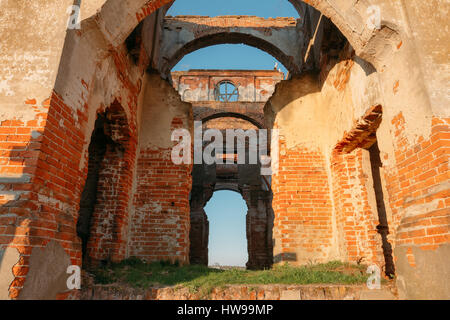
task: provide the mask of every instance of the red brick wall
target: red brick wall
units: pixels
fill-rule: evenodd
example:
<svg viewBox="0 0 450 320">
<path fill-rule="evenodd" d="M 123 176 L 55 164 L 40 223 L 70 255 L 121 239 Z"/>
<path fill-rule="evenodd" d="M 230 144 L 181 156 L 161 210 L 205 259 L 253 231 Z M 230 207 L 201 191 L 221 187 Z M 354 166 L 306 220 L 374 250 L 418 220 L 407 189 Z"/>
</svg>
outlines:
<svg viewBox="0 0 450 320">
<path fill-rule="evenodd" d="M 1 246 L 16 247 L 21 255 L 19 263 L 15 265 L 13 272 L 16 277 L 10 287 L 10 296 L 15 299 L 24 283 L 28 268 L 31 251 L 35 247 L 43 247 L 52 240 L 56 240 L 64 247 L 71 258 L 73 264 L 81 264 L 80 244 L 76 235 L 75 226 L 78 202 L 77 198 L 81 191 L 83 174 L 79 169 L 84 139 L 81 128 L 86 124 L 86 113 L 79 112 L 77 126 L 72 111 L 55 92 L 50 100 L 44 103 L 45 112 L 39 107 L 33 106 L 34 111 L 41 109 L 35 119 L 26 123 L 19 121 L 2 121 L 2 130 L 10 130 L 15 129 L 15 134 L 4 138 L 1 145 L 4 153 L 11 157 L 8 165 L 2 167 L 2 173 L 30 174 L 29 183 L 15 183 L 7 184 L 5 188 L 21 194 L 16 200 L 9 201 L 1 207 L 0 229 L 4 235 L 0 239 Z M 36 138 L 30 136 L 30 130 L 38 131 L 42 134 Z"/>
<path fill-rule="evenodd" d="M 184 100 L 195 103 L 208 101 L 215 102 L 214 90 L 217 84 L 224 80 L 230 81 L 236 86 L 239 91 L 239 102 L 266 102 L 272 94 L 276 84 L 284 79 L 284 74 L 276 70 L 192 70 L 190 71 L 175 71 L 171 73 L 173 80 L 173 86 L 180 94 Z M 217 106 L 211 105 L 215 108 L 232 107 L 243 109 L 231 102 L 227 105 L 216 102 Z M 258 113 L 259 109 L 250 111 Z M 245 106 L 254 108 L 254 106 L 249 105 Z M 231 110 L 228 112 L 240 112 Z"/>
<path fill-rule="evenodd" d="M 110 120 L 109 129 L 113 143 L 108 144 L 106 153 L 101 167 L 97 189 L 97 200 L 91 223 L 90 241 L 88 245 L 88 254 L 90 259 L 99 260 L 110 259 L 117 262 L 125 258 L 128 240 L 128 232 L 129 200 L 131 197 L 133 173 L 136 155 L 136 137 L 131 134 L 126 117 L 121 106 L 116 103 L 112 107 L 107 109 L 106 113 Z"/>
<path fill-rule="evenodd" d="M 55 240 L 62 246 L 70 257 L 72 265 L 81 265 L 81 244 L 76 232 L 76 228 L 81 194 L 87 174 L 87 164 L 88 156 L 85 150 L 90 139 L 91 132 L 87 132 L 89 108 L 101 109 L 103 106 L 89 106 L 85 104 L 83 109 L 75 111 L 54 91 L 51 97 L 40 105 L 34 99 L 28 100 L 30 120 L 25 121 L 13 119 L 2 121 L 0 129 L 1 176 L 10 174 L 29 175 L 29 179 L 24 182 L 9 180 L 2 182 L 2 192 L 0 214 L 0 248 L 12 247 L 17 248 L 21 256 L 19 261 L 14 267 L 13 272 L 16 277 L 10 287 L 10 298 L 17 298 L 25 282 L 29 267 L 30 256 L 33 248 L 46 246 L 50 241 Z M 111 51 L 121 77 L 116 80 L 122 83 L 122 96 L 128 96 L 124 106 L 132 115 L 130 121 L 131 125 L 130 132 L 135 133 L 135 115 L 140 84 L 134 84 L 128 77 L 131 66 L 126 51 L 119 48 L 117 52 Z M 77 84 L 72 85 L 89 89 L 89 84 L 82 80 Z"/>
<path fill-rule="evenodd" d="M 332 237 L 332 207 L 325 157 L 320 151 L 311 150 L 303 146 L 287 149 L 284 141 L 280 140 L 280 147 L 279 171 L 273 178 L 272 184 L 273 198 L 273 208 L 275 215 L 273 236 L 275 243 L 275 249 L 274 256 L 275 262 L 282 261 L 296 261 L 304 263 L 309 259 L 318 262 L 326 260 Z"/>
<path fill-rule="evenodd" d="M 385 175 L 393 217 L 393 221 L 396 239 L 395 246 L 417 246 L 425 250 L 433 250 L 442 244 L 450 242 L 450 194 L 449 187 L 450 172 L 448 167 L 450 150 L 450 119 L 434 117 L 432 121 L 431 135 L 429 139 L 419 138 L 416 144 L 409 143 L 405 133 L 405 121 L 401 112 L 392 120 L 395 130 L 394 134 L 396 167 L 387 171 Z M 410 263 L 414 265 L 412 257 Z"/>
<path fill-rule="evenodd" d="M 374 193 L 373 185 L 370 168 L 370 163 L 368 163 L 368 170 L 364 171 L 363 168 L 363 153 L 369 151 L 361 149 L 357 149 L 349 154 L 341 154 L 337 152 L 332 153 L 331 168 L 333 187 L 334 208 L 336 213 L 336 222 L 340 236 L 341 244 L 346 260 L 353 262 L 361 261 L 364 263 L 375 263 L 380 266 L 384 265 L 381 238 L 377 231 L 378 219 L 378 214 L 376 211 L 376 202 L 371 205 L 369 202 L 369 192 Z M 375 194 L 371 201 L 375 201 Z M 366 161 L 371 161 L 368 159 L 364 159 Z"/>
<path fill-rule="evenodd" d="M 171 148 L 165 149 L 154 149 L 148 148 L 140 151 L 137 166 L 137 183 L 134 201 L 135 212 L 131 221 L 129 251 L 129 255 L 145 259 L 149 261 L 168 260 L 189 263 L 189 242 L 190 214 L 189 195 L 192 184 L 191 172 L 193 165 L 175 165 L 171 159 Z M 172 123 L 172 129 L 185 127 L 182 120 L 175 118 Z"/>
</svg>

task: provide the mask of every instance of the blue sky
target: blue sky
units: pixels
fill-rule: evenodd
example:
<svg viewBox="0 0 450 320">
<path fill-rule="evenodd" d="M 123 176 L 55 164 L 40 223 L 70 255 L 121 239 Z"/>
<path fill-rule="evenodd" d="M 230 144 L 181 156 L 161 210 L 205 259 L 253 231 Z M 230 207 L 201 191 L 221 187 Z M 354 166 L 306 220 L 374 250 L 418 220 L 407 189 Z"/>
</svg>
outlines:
<svg viewBox="0 0 450 320">
<path fill-rule="evenodd" d="M 273 69 L 276 61 L 286 75 L 287 69 L 272 56 L 256 48 L 240 44 L 225 44 L 204 48 L 196 51 L 186 56 L 174 67 L 173 71 L 180 71 L 192 69 L 236 69 L 269 70 Z M 225 1 L 213 0 L 177 0 L 170 9 L 167 14 L 172 16 L 181 15 L 200 15 L 209 16 L 232 15 L 253 15 L 267 18 L 272 17 L 299 17 L 297 12 L 291 4 L 286 0 L 229 0 Z"/>
<path fill-rule="evenodd" d="M 287 74 L 286 68 L 272 56 L 256 48 L 241 44 L 226 44 L 220 45 L 212 46 L 198 50 L 184 57 L 173 69 L 173 71 L 182 71 L 192 69 L 232 69 L 255 70 L 272 70 L 277 62 L 281 71 Z"/>
<path fill-rule="evenodd" d="M 209 253 L 209 265 L 216 263 L 229 266 L 244 266 L 248 259 L 246 233 L 246 217 L 247 207 L 240 194 L 229 191 L 220 191 L 215 193 L 205 208 L 210 224 Z M 231 69 L 272 70 L 277 61 L 274 57 L 256 48 L 244 45 L 232 44 L 225 44 L 208 47 L 196 51 L 186 56 L 174 67 L 173 71 L 179 71 L 193 69 Z M 252 15 L 266 18 L 273 17 L 299 17 L 297 12 L 287 0 L 177 0 L 166 14 L 174 16 L 179 15 L 200 15 L 209 16 L 232 15 Z M 286 75 L 286 70 L 282 64 L 278 62 L 278 65 Z"/>
<path fill-rule="evenodd" d="M 177 0 L 170 9 L 167 14 L 172 16 L 181 15 L 201 15 L 208 16 L 233 15 L 252 15 L 266 18 L 273 17 L 291 17 L 298 18 L 299 16 L 296 10 L 288 0 L 205 0 Z"/>
<path fill-rule="evenodd" d="M 232 191 L 216 191 L 208 203 L 205 208 L 208 218 L 210 227 L 209 234 L 209 265 L 217 264 L 229 266 L 245 266 L 248 259 L 246 232 L 246 222 L 247 206 L 241 195 Z"/>
</svg>

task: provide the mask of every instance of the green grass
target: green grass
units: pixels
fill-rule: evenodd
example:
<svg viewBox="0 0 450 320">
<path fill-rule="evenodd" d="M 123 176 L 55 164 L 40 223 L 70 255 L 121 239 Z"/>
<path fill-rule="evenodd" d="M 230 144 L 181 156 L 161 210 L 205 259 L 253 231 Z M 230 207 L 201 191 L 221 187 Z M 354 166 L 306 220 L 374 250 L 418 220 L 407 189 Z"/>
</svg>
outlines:
<svg viewBox="0 0 450 320">
<path fill-rule="evenodd" d="M 154 286 L 180 286 L 189 288 L 193 292 L 209 292 L 214 288 L 222 287 L 235 284 L 255 285 L 274 284 L 361 284 L 366 282 L 368 276 L 365 272 L 367 266 L 349 264 L 336 261 L 322 264 L 294 267 L 287 264 L 274 267 L 270 270 L 252 271 L 240 269 L 218 270 L 198 265 L 182 266 L 165 262 L 145 263 L 135 258 L 130 258 L 120 263 L 90 271 L 94 274 L 96 284 L 109 284 L 113 283 L 126 284 L 138 288 L 146 288 Z"/>
</svg>

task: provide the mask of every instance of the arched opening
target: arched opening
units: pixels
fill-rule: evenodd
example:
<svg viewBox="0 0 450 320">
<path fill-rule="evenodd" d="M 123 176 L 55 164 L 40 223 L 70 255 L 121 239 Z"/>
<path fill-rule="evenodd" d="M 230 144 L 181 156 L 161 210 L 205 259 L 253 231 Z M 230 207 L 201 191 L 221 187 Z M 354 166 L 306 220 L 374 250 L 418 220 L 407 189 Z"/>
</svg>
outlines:
<svg viewBox="0 0 450 320">
<path fill-rule="evenodd" d="M 298 52 L 287 51 L 283 43 L 271 41 L 266 35 L 275 34 L 276 28 L 256 28 L 251 32 L 245 32 L 231 26 L 228 30 L 222 30 L 224 21 L 213 21 L 207 17 L 199 18 L 194 17 L 170 18 L 172 24 L 166 23 L 163 28 L 171 33 L 163 43 L 161 72 L 163 76 L 183 65 L 187 69 L 186 57 L 211 48 L 227 45 L 245 44 L 270 54 L 286 67 L 291 75 L 297 75 L 306 70 L 313 71 L 314 77 L 313 83 L 305 83 L 297 79 L 298 84 L 286 90 L 287 99 L 297 100 L 305 96 L 317 94 L 322 88 L 328 85 L 339 92 L 345 91 L 350 75 L 351 68 L 354 64 L 355 52 L 346 39 L 332 22 L 315 10 L 309 10 L 307 15 L 303 16 L 302 27 L 291 31 L 300 38 L 300 42 L 290 41 L 295 38 L 275 37 L 296 48 Z M 330 193 L 336 192 L 330 186 L 331 182 L 326 170 L 327 160 L 325 154 L 321 151 L 314 153 L 309 150 L 293 151 L 293 162 L 297 161 L 299 165 L 286 164 L 286 175 L 280 175 L 278 188 L 274 192 L 275 202 L 278 206 L 276 227 L 279 231 L 272 243 L 268 243 L 267 235 L 272 234 L 272 230 L 267 230 L 268 223 L 261 223 L 260 229 L 264 235 L 257 243 L 266 243 L 266 249 L 271 247 L 274 242 L 278 247 L 280 261 L 292 261 L 296 263 L 304 263 L 310 259 L 326 260 L 331 252 L 341 250 L 330 247 L 335 246 L 329 235 L 336 232 L 336 221 L 332 221 Z M 210 197 L 212 182 L 205 193 L 205 184 L 199 184 L 191 194 L 202 193 L 201 197 L 194 195 L 191 199 L 191 261 L 197 261 L 195 241 L 200 237 L 192 238 L 194 233 L 201 234 L 203 248 L 205 243 L 205 230 L 208 230 L 207 221 L 200 209 L 204 206 L 203 202 Z M 217 89 L 221 83 L 234 83 L 228 76 L 213 82 L 204 83 L 191 81 L 191 90 L 189 100 L 195 108 L 200 100 L 197 95 L 201 88 L 208 87 L 207 101 L 230 103 L 229 99 L 216 99 L 221 96 Z M 225 116 L 230 116 L 248 121 L 260 129 L 264 126 L 248 117 L 248 112 L 221 111 L 203 118 L 203 120 L 216 120 Z M 215 173 L 227 178 L 236 177 L 240 169 L 215 167 Z M 272 264 L 272 260 L 267 263 L 267 253 L 261 252 L 262 260 L 250 263 L 253 268 Z M 353 248 L 342 248 L 342 258 L 354 257 Z M 358 57 L 357 63 L 361 64 L 367 76 L 374 70 Z M 198 69 L 213 68 L 218 59 L 213 55 L 209 55 L 217 60 L 210 65 L 201 60 Z M 269 189 L 266 199 L 271 197 L 271 184 L 265 179 L 262 184 Z M 304 234 L 318 235 L 319 241 L 308 239 L 304 241 Z M 298 1 L 290 1 L 297 8 L 307 8 Z M 267 217 L 272 209 L 264 202 L 263 206 Z M 300 136 L 304 128 L 300 125 L 290 130 L 298 131 Z M 242 91 L 234 84 L 235 91 L 240 96 Z M 284 108 L 286 104 L 282 101 L 277 112 Z M 208 171 L 204 166 L 202 175 L 207 175 Z M 197 219 L 201 226 L 195 232 Z M 279 118 L 289 119 L 294 113 Z M 183 90 L 183 97 L 187 97 L 188 90 Z M 321 100 L 322 107 L 330 104 Z M 254 207 L 255 216 L 258 216 L 258 209 Z M 257 189 L 248 192 L 261 191 L 259 184 Z M 260 199 L 251 197 L 256 204 Z M 306 227 L 309 232 L 299 232 Z M 199 260 L 205 259 L 204 251 Z M 193 180 L 197 179 L 194 168 Z M 225 89 L 225 98 L 229 95 Z M 315 110 L 307 114 L 315 114 Z M 299 63 L 295 58 L 301 58 Z"/>
<path fill-rule="evenodd" d="M 166 57 L 162 71 L 163 74 L 175 69 L 174 66 L 182 64 L 181 59 L 187 56 L 191 53 L 196 52 L 222 44 L 245 44 L 262 50 L 276 58 L 287 67 L 292 74 L 299 73 L 300 69 L 293 61 L 290 56 L 281 50 L 280 47 L 253 34 L 248 34 L 237 32 L 219 32 L 211 34 L 205 31 L 203 35 L 186 42 L 181 48 L 174 49 L 174 53 Z M 317 12 L 313 12 L 310 16 L 304 19 L 309 20 L 309 34 L 305 34 L 310 37 L 310 46 L 301 52 L 300 56 L 306 52 L 305 64 L 309 58 L 314 61 L 309 66 L 316 71 L 321 70 L 319 82 L 324 83 L 328 76 L 327 72 L 334 67 L 333 63 L 338 63 L 345 59 L 350 58 L 343 53 L 345 44 L 338 30 L 330 21 L 322 22 L 325 26 L 324 31 L 325 35 L 321 36 L 319 31 L 319 39 L 324 40 L 325 44 L 316 39 L 316 31 L 318 31 L 322 21 Z M 207 120 L 214 120 L 226 115 L 230 115 L 247 121 L 252 118 L 246 117 L 246 113 L 224 112 L 205 118 Z M 338 79 L 336 87 L 340 90 L 345 87 L 348 77 L 348 70 L 343 70 L 341 79 Z M 301 7 L 298 1 L 291 1 L 297 9 Z M 330 190 L 324 190 L 318 189 L 319 194 L 327 194 Z M 202 35 L 202 24 L 200 21 L 199 28 L 196 32 Z M 249 121 L 259 128 L 263 127 L 260 123 Z M 177 42 L 171 41 L 168 42 L 174 47 Z M 214 92 L 212 96 L 217 97 L 217 92 Z M 231 101 L 224 99 L 227 101 L 219 101 L 227 103 Z M 320 179 L 326 179 L 323 174 Z M 317 197 L 314 193 L 311 198 Z M 322 170 L 320 166 L 317 171 Z M 339 35 L 336 37 L 334 32 Z M 158 39 L 154 36 L 153 40 Z M 229 94 L 226 90 L 225 95 Z"/>
<path fill-rule="evenodd" d="M 162 74 L 168 74 L 168 70 L 172 70 L 181 60 L 185 56 L 200 49 L 206 48 L 211 46 L 227 44 L 242 44 L 256 48 L 269 54 L 283 65 L 292 74 L 299 74 L 301 66 L 295 61 L 295 57 L 284 52 L 280 48 L 269 42 L 263 39 L 250 34 L 231 32 L 225 33 L 216 33 L 195 39 L 187 43 L 165 60 L 161 69 Z"/>
<path fill-rule="evenodd" d="M 214 120 L 219 120 L 221 119 L 223 123 L 227 123 L 229 124 L 222 127 L 218 128 L 219 130 L 223 129 L 240 128 L 246 129 L 247 128 L 261 129 L 264 128 L 263 124 L 259 121 L 247 115 L 239 113 L 227 112 L 219 112 L 214 114 L 203 117 L 201 120 L 204 125 Z M 236 119 L 242 120 L 243 123 L 238 124 L 236 123 L 234 124 L 229 120 Z M 214 125 L 210 123 L 207 126 L 211 128 L 215 125 L 217 128 L 218 121 L 215 122 Z"/>
<path fill-rule="evenodd" d="M 381 1 L 356 1 L 350 6 L 347 1 L 292 0 L 293 7 L 307 9 L 301 14 L 306 46 L 299 55 L 314 72 L 311 82 L 298 80 L 294 85 L 279 86 L 288 94 L 281 94 L 268 105 L 268 121 L 289 129 L 282 152 L 287 170 L 281 173 L 275 189 L 280 235 L 276 244 L 292 249 L 292 256 L 326 260 L 338 253 L 352 261 L 360 261 L 360 248 L 365 246 L 356 232 L 351 239 L 352 251 L 340 244 L 346 240 L 339 228 L 344 222 L 367 230 L 363 214 L 355 218 L 352 214 L 362 212 L 368 216 L 369 200 L 359 196 L 367 194 L 367 168 L 359 168 L 359 155 L 346 159 L 360 174 L 329 157 L 331 149 L 370 106 L 387 100 L 388 112 L 379 133 L 381 152 L 375 154 L 387 167 L 379 171 L 385 186 L 386 216 L 393 215 L 392 238 L 405 271 L 416 266 L 409 245 L 424 245 L 437 252 L 447 232 L 441 225 L 430 227 L 420 213 L 434 214 L 447 208 L 441 192 L 446 182 L 443 171 L 445 151 L 441 145 L 433 145 L 433 168 L 429 168 L 429 151 L 422 152 L 424 159 L 413 158 L 422 148 L 439 140 L 447 125 L 439 96 L 442 90 L 423 83 L 428 79 L 436 79 L 438 64 L 421 46 L 436 38 L 431 28 L 420 29 L 414 21 L 421 8 L 404 0 L 395 10 Z M 177 116 L 179 109 L 158 121 L 141 118 L 140 89 L 161 83 L 146 81 L 150 70 L 158 70 L 159 32 L 152 33 L 146 47 L 137 41 L 139 51 L 123 44 L 138 23 L 151 16 L 149 22 L 155 30 L 160 30 L 158 10 L 165 11 L 172 2 L 140 0 L 129 1 L 109 0 L 100 2 L 102 6 L 96 15 L 81 24 L 81 29 L 67 32 L 63 26 L 68 18 L 58 13 L 57 24 L 50 26 L 43 20 L 40 34 L 25 31 L 28 37 L 40 38 L 39 47 L 47 47 L 49 51 L 30 65 L 49 64 L 49 71 L 36 77 L 24 77 L 25 85 L 18 84 L 21 73 L 13 76 L 16 84 L 8 90 L 7 102 L 20 107 L 4 114 L 15 119 L 11 123 L 25 126 L 24 119 L 28 120 L 32 137 L 40 136 L 29 144 L 33 151 L 32 160 L 16 161 L 19 165 L 5 169 L 27 173 L 21 183 L 6 186 L 23 198 L 20 204 L 29 211 L 16 210 L 26 218 L 34 216 L 33 210 L 42 210 L 42 217 L 51 217 L 54 228 L 44 239 L 35 239 L 32 246 L 41 247 L 50 239 L 63 243 L 74 263 L 78 263 L 79 247 L 73 231 L 85 172 L 97 171 L 95 163 L 87 167 L 83 166 L 97 106 L 117 99 L 123 103 L 136 139 L 143 125 L 168 129 L 190 126 Z M 155 155 L 168 140 L 158 136 L 161 145 L 153 146 L 150 137 L 141 144 L 149 148 L 134 153 L 148 155 L 138 164 L 150 167 L 156 157 L 164 169 L 155 169 L 155 176 L 162 181 L 144 181 L 142 190 L 154 186 L 162 186 L 155 194 L 172 186 L 177 195 L 185 200 L 189 192 L 188 170 L 175 171 L 164 162 L 170 157 Z M 162 207 L 149 196 L 139 205 L 143 212 L 136 220 L 140 222 L 152 212 L 159 212 L 165 226 L 168 212 L 176 212 L 178 203 L 174 200 Z M 385 12 L 379 29 L 371 29 L 367 24 L 371 5 L 380 5 Z M 323 39 L 333 40 L 333 33 L 319 25 L 328 17 L 327 22 L 346 36 L 350 44 L 321 43 Z M 174 256 L 186 251 L 187 242 L 166 231 L 165 244 L 174 247 L 179 244 Z M 32 50 L 15 42 L 2 51 L 25 50 L 15 58 L 17 66 L 28 59 Z M 189 224 L 187 210 L 172 220 L 169 230 L 179 224 L 185 233 Z M 415 286 L 414 278 L 420 271 L 399 272 L 410 286 Z M 326 102 L 296 118 L 296 109 L 306 108 L 318 101 Z M 123 199 L 118 207 L 135 210 L 135 203 Z M 43 178 L 50 165 L 56 187 Z M 32 99 L 25 98 L 34 87 L 44 89 Z M 342 205 L 340 221 L 336 221 L 336 204 L 340 201 Z M 158 257 L 148 250 L 150 259 L 166 258 L 164 247 Z M 120 194 L 135 186 L 132 176 Z M 50 47 L 44 39 L 48 33 L 55 41 Z M 41 232 L 39 220 L 29 233 Z M 106 157 L 105 146 L 99 146 L 99 157 Z M 164 185 L 174 171 L 175 177 L 171 186 Z M 436 43 L 429 52 L 438 53 L 442 47 Z M 171 108 L 173 100 L 160 107 L 161 111 Z M 299 100 L 313 97 L 319 98 L 309 104 Z M 44 114 L 32 120 L 32 109 Z M 324 243 L 311 243 L 320 233 Z M 130 61 L 128 53 L 136 54 L 138 60 Z M 100 134 L 92 140 L 100 142 L 106 138 Z M 80 206 L 91 211 L 92 202 Z M 332 174 L 339 175 L 343 183 L 339 184 Z M 330 172 L 333 165 L 340 167 L 336 173 Z M 27 273 L 25 264 L 17 274 Z M 23 7 L 11 5 L 15 13 Z M 18 291 L 23 281 L 15 281 L 19 288 L 11 288 Z M 95 174 L 90 176 L 93 181 L 101 179 Z M 144 238 L 137 246 L 148 245 Z M 287 221 L 298 227 L 289 229 Z M 202 36 L 199 28 L 200 38 L 213 37 L 208 34 Z M 154 236 L 142 232 L 142 238 Z M 288 163 L 299 162 L 289 169 Z M 317 219 L 320 228 L 313 229 Z M 40 121 L 48 113 L 48 121 Z M 10 245 L 9 235 L 4 245 Z M 426 270 L 418 264 L 416 270 Z M 412 36 L 421 37 L 416 43 Z M 235 42 L 242 41 L 236 34 Z M 168 95 L 161 94 L 162 102 Z M 306 184 L 314 180 L 315 186 Z M 131 159 L 126 164 L 137 163 Z M 19 132 L 17 125 L 12 132 Z M 329 199 L 334 192 L 336 199 Z M 429 198 L 429 192 L 437 192 Z M 5 135 L 6 142 L 12 139 Z M 373 64 L 374 69 L 363 58 Z M 163 241 L 152 241 L 158 245 Z"/>
<path fill-rule="evenodd" d="M 246 216 L 248 208 L 241 194 L 236 192 L 227 190 L 215 191 L 212 197 L 204 208 L 208 217 L 209 225 L 209 235 L 208 256 L 209 266 L 233 266 L 244 267 L 248 261 L 247 240 Z"/>
<path fill-rule="evenodd" d="M 86 267 L 123 259 L 126 249 L 126 241 L 127 219 L 128 213 L 123 206 L 127 201 L 128 194 L 127 185 L 131 168 L 127 163 L 133 157 L 128 122 L 122 106 L 116 101 L 103 112 L 98 113 L 88 150 L 87 175 L 81 197 L 79 215 L 77 223 L 77 234 L 81 238 L 82 248 L 82 257 Z"/>
<path fill-rule="evenodd" d="M 258 48 L 244 44 L 218 44 L 198 49 L 188 54 L 184 55 L 180 61 L 173 67 L 171 71 L 185 71 L 191 69 L 207 69 L 230 70 L 269 70 L 274 69 L 281 70 L 286 78 L 288 71 L 284 65 L 272 55 Z"/>
<path fill-rule="evenodd" d="M 88 171 L 83 191 L 81 197 L 79 215 L 77 226 L 77 235 L 81 238 L 82 246 L 82 256 L 84 260 L 87 255 L 87 246 L 90 236 L 92 216 L 94 212 L 97 201 L 98 186 L 99 180 L 99 175 L 102 163 L 106 153 L 107 145 L 111 142 L 109 138 L 105 133 L 105 123 L 106 119 L 104 115 L 98 114 L 88 151 L 89 155 L 88 167 Z"/>
</svg>

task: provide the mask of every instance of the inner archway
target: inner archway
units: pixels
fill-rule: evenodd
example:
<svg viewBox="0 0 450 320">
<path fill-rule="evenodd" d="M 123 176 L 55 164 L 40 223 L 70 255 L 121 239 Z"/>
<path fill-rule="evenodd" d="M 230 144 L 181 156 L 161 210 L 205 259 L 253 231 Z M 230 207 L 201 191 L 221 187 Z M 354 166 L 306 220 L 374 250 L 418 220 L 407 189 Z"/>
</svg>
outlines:
<svg viewBox="0 0 450 320">
<path fill-rule="evenodd" d="M 196 50 L 186 55 L 175 65 L 171 71 L 186 71 L 190 69 L 213 69 L 211 68 L 222 70 L 269 70 L 275 68 L 287 75 L 288 70 L 282 63 L 273 56 L 266 52 L 257 48 L 244 44 L 220 44 L 216 45 L 213 45 Z"/>
<path fill-rule="evenodd" d="M 215 191 L 213 196 L 205 207 L 209 222 L 209 237 L 208 254 L 209 266 L 222 266 L 245 267 L 248 260 L 247 231 L 246 230 L 246 214 L 248 209 L 245 201 L 240 193 L 227 190 Z"/>
</svg>

